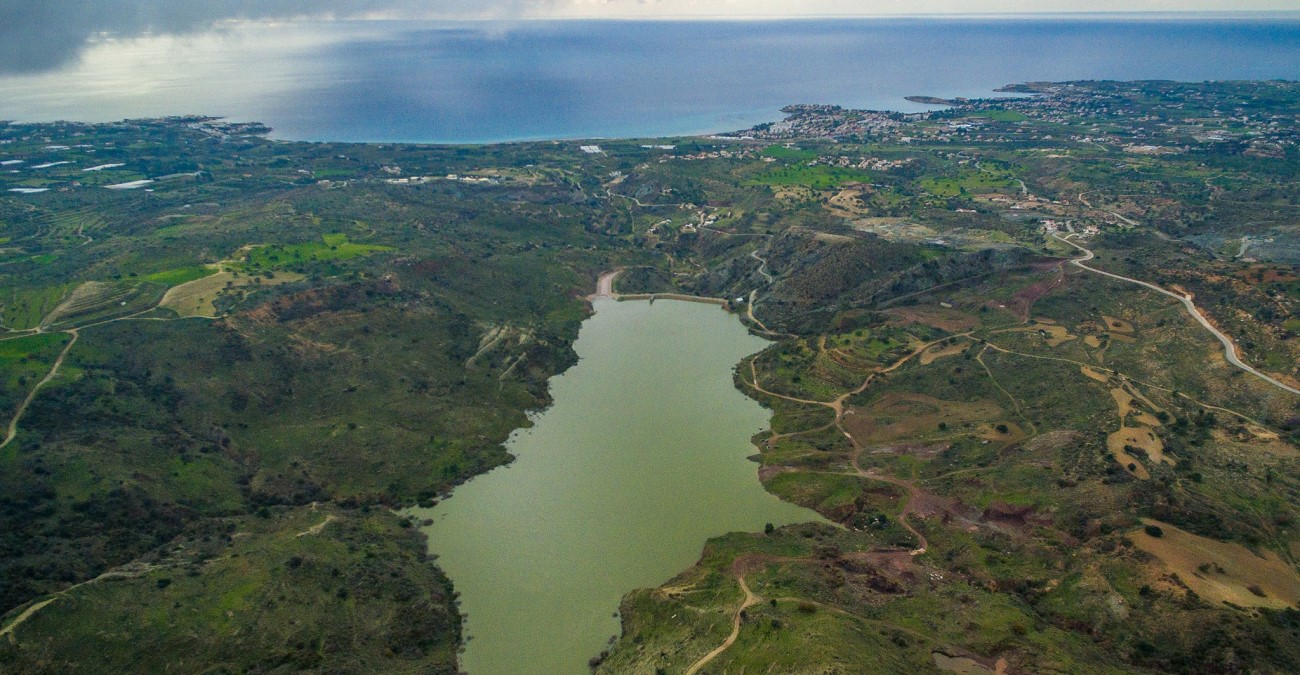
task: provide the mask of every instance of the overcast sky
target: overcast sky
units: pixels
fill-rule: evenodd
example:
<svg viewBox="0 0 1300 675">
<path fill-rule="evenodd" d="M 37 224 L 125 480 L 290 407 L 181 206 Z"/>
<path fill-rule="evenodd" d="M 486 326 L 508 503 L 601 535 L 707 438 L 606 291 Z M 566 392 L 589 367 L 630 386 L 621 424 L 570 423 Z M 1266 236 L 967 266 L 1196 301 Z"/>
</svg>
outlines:
<svg viewBox="0 0 1300 675">
<path fill-rule="evenodd" d="M 220 22 L 297 17 L 376 18 L 512 19 L 606 18 L 614 19 L 765 18 L 834 16 L 886 16 L 932 14 L 971 14 L 1081 12 L 1285 11 L 1297 9 L 1295 0 L 721 0 L 0 0 L 0 72 L 19 73 L 54 69 L 75 60 L 91 37 L 106 35 L 124 39 L 150 33 L 186 33 L 205 30 Z"/>
</svg>

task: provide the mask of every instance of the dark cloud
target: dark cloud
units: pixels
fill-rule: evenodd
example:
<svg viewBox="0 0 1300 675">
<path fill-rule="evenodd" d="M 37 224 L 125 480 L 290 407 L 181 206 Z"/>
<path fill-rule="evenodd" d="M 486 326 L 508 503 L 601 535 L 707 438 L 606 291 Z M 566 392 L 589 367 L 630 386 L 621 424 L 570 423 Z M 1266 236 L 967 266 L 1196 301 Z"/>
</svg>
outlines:
<svg viewBox="0 0 1300 675">
<path fill-rule="evenodd" d="M 91 38 L 103 34 L 119 37 L 135 37 L 148 33 L 184 33 L 205 29 L 222 20 L 283 18 L 306 16 L 346 16 L 419 5 L 437 7 L 438 2 L 417 3 L 410 0 L 0 0 L 0 73 L 29 73 L 55 69 L 75 59 Z M 463 8 L 471 3 L 452 0 L 441 4 Z"/>
</svg>

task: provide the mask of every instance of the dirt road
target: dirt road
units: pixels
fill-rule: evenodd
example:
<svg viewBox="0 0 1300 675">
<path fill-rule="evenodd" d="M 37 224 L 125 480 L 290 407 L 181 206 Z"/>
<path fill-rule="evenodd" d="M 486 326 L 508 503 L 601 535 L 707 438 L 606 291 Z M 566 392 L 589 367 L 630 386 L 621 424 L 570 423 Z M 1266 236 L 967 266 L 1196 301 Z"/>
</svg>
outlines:
<svg viewBox="0 0 1300 675">
<path fill-rule="evenodd" d="M 753 594 L 747 585 L 743 576 L 738 576 L 737 581 L 745 596 L 744 600 L 733 616 L 733 627 L 731 633 L 722 644 L 697 661 L 686 671 L 686 675 L 694 675 L 707 664 L 734 644 L 739 635 L 744 610 L 758 603 L 759 598 Z"/>
<path fill-rule="evenodd" d="M 1 450 L 14 440 L 17 434 L 19 421 L 41 388 L 55 377 L 72 347 L 76 342 L 79 336 L 76 328 L 65 331 L 72 337 L 57 358 L 48 374 L 35 385 L 16 410 L 9 424 L 5 438 L 0 444 Z"/>
<path fill-rule="evenodd" d="M 1173 298 L 1182 303 L 1192 317 L 1221 342 L 1224 348 L 1225 358 L 1230 364 L 1255 376 L 1274 386 L 1294 394 L 1300 395 L 1300 389 L 1292 387 L 1255 369 L 1242 361 L 1238 356 L 1235 343 L 1206 319 L 1196 307 L 1189 296 L 1180 295 L 1150 283 L 1136 279 L 1108 272 L 1082 264 L 1096 257 L 1092 251 L 1054 232 L 1053 237 L 1083 252 L 1085 256 L 1070 261 L 1078 267 L 1094 273 L 1139 285 Z"/>
</svg>

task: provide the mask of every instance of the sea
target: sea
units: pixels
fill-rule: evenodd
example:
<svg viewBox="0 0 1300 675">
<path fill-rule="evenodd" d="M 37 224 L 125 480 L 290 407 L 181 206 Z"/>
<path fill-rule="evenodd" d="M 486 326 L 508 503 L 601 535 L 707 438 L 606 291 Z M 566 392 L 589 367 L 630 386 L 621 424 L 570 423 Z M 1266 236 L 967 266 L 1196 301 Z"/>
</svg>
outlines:
<svg viewBox="0 0 1300 675">
<path fill-rule="evenodd" d="M 0 119 L 23 121 L 105 121 L 197 113 L 268 124 L 280 139 L 319 141 L 478 143 L 525 140 L 693 135 L 740 129 L 783 118 L 779 108 L 792 103 L 838 104 L 846 107 L 916 111 L 927 107 L 904 100 L 909 95 L 988 97 L 1001 85 L 1029 81 L 1164 79 L 1188 81 L 1235 79 L 1300 79 L 1300 13 L 1269 17 L 1077 16 L 1042 17 L 711 22 L 537 21 L 475 23 L 368 21 L 234 23 L 202 33 L 132 37 L 99 36 L 62 67 L 42 73 L 0 75 Z"/>
</svg>

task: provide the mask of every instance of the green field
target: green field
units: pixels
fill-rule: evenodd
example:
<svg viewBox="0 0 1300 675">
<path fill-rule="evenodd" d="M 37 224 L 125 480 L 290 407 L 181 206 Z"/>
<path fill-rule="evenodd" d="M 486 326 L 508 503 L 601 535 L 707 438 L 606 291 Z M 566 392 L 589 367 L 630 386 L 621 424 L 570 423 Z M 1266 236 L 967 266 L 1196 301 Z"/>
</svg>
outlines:
<svg viewBox="0 0 1300 675">
<path fill-rule="evenodd" d="M 923 189 L 939 197 L 955 197 L 961 195 L 971 195 L 989 192 L 1005 192 L 1019 187 L 1009 172 L 968 169 L 963 169 L 956 176 L 923 178 L 920 184 Z"/>
<path fill-rule="evenodd" d="M 202 266 L 192 266 L 152 273 L 141 277 L 145 280 L 170 286 L 174 286 L 206 277 L 216 273 L 215 269 Z"/>
<path fill-rule="evenodd" d="M 776 186 L 802 186 L 818 190 L 834 188 L 847 183 L 862 183 L 871 182 L 873 178 L 871 173 L 856 169 L 822 166 L 793 165 L 782 167 L 773 167 L 759 174 L 751 180 L 753 184 Z"/>
<path fill-rule="evenodd" d="M 41 319 L 57 306 L 71 288 L 71 284 L 36 288 L 12 287 L 3 292 L 3 309 L 4 325 L 15 330 L 22 330 L 36 327 L 40 323 Z"/>
<path fill-rule="evenodd" d="M 817 158 L 819 153 L 815 150 L 803 149 L 796 147 L 788 147 L 784 145 L 772 145 L 763 149 L 762 155 L 792 162 L 804 162 Z"/>
<path fill-rule="evenodd" d="M 346 234 L 331 233 L 321 235 L 321 241 L 284 245 L 277 244 L 254 247 L 249 253 L 242 266 L 247 270 L 278 269 L 314 262 L 347 260 L 372 253 L 396 250 L 391 246 L 351 243 Z"/>
<path fill-rule="evenodd" d="M 996 109 L 988 109 L 981 112 L 981 115 L 997 122 L 1022 122 L 1030 119 L 1026 115 L 1020 112 L 1012 110 Z"/>
</svg>

